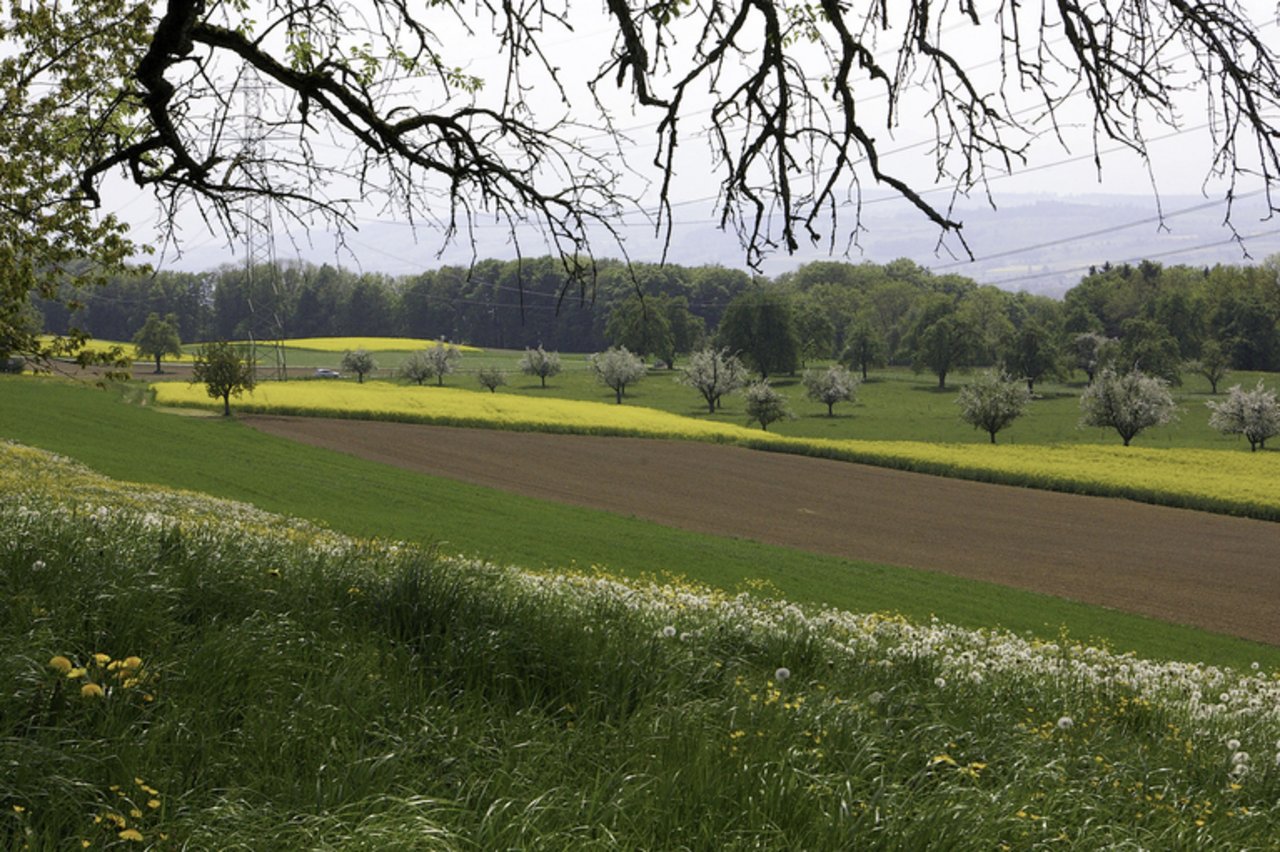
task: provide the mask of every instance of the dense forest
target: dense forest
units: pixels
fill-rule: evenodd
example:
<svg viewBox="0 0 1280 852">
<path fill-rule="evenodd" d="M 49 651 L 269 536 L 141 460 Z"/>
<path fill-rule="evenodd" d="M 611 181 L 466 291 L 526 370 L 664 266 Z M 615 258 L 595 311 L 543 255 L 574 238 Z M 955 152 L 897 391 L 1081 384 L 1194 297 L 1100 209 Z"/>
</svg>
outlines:
<svg viewBox="0 0 1280 852">
<path fill-rule="evenodd" d="M 1113 360 L 1175 379 L 1179 367 L 1192 359 L 1222 359 L 1235 369 L 1280 371 L 1280 260 L 1279 256 L 1257 265 L 1167 266 L 1152 262 L 1095 267 L 1061 301 L 1024 292 L 1012 293 L 957 275 L 936 275 L 906 259 L 883 264 L 817 261 L 771 280 L 723 267 L 601 263 L 593 294 L 566 291 L 563 270 L 553 258 L 512 261 L 484 260 L 469 268 L 448 266 L 406 278 L 356 272 L 327 265 L 288 264 L 251 270 L 234 265 L 203 273 L 166 272 L 114 280 L 101 289 L 70 295 L 80 306 L 74 312 L 56 302 L 38 301 L 48 331 L 61 332 L 74 325 L 101 339 L 130 341 L 151 313 L 174 316 L 183 342 L 333 336 L 408 336 L 511 349 L 539 346 L 566 352 L 593 352 L 617 342 L 668 361 L 710 340 L 750 350 L 752 337 L 780 338 L 793 353 L 774 366 L 794 370 L 796 363 L 839 357 L 855 365 L 909 364 L 938 373 L 941 383 L 952 367 L 1001 363 L 1018 375 L 1038 378 L 1066 364 L 1090 368 L 1078 347 L 1109 347 Z"/>
</svg>

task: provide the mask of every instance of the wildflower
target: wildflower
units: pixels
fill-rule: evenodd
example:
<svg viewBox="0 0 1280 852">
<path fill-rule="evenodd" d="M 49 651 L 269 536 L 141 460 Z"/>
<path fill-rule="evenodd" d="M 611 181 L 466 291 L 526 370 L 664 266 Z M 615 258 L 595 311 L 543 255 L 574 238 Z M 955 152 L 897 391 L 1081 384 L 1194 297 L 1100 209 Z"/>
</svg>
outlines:
<svg viewBox="0 0 1280 852">
<path fill-rule="evenodd" d="M 1229 751 L 1233 752 L 1237 751 L 1240 747 L 1241 743 L 1238 739 L 1232 738 L 1227 741 L 1226 747 Z"/>
<path fill-rule="evenodd" d="M 662 635 L 666 638 L 671 638 L 676 636 L 677 632 L 675 627 L 671 625 L 667 625 L 662 628 Z"/>
<path fill-rule="evenodd" d="M 83 677 L 87 672 L 85 668 L 81 667 L 74 667 L 65 673 L 67 678 L 74 678 Z"/>
<path fill-rule="evenodd" d="M 868 696 L 869 704 L 876 705 L 882 702 L 884 698 L 883 692 L 875 691 Z"/>
<path fill-rule="evenodd" d="M 99 698 L 104 697 L 104 690 L 98 684 L 90 682 L 83 685 L 80 691 L 83 698 Z"/>
<path fill-rule="evenodd" d="M 62 655 L 56 655 L 49 660 L 48 665 L 60 674 L 68 674 L 73 668 L 71 661 L 66 657 Z"/>
<path fill-rule="evenodd" d="M 140 842 L 143 840 L 143 835 L 137 830 L 131 828 L 120 831 L 118 835 L 119 839 L 127 841 Z"/>
<path fill-rule="evenodd" d="M 12 808 L 15 813 L 20 814 L 24 813 L 27 809 L 23 806 L 14 804 Z"/>
<path fill-rule="evenodd" d="M 42 560 L 36 560 L 31 566 L 34 571 L 41 571 L 46 568 L 46 563 Z"/>
<path fill-rule="evenodd" d="M 93 654 L 93 658 L 96 663 L 101 666 L 104 666 L 111 662 L 111 657 L 107 654 L 101 652 Z"/>
<path fill-rule="evenodd" d="M 158 809 L 161 805 L 160 800 L 152 798 L 147 801 L 148 808 L 153 809 Z"/>
<path fill-rule="evenodd" d="M 791 674 L 790 670 L 785 667 L 779 667 L 775 672 L 774 677 L 776 681 L 781 682 L 785 681 L 790 678 Z"/>
<path fill-rule="evenodd" d="M 1074 720 L 1069 716 L 1064 715 L 1058 719 L 1057 724 L 1058 729 L 1063 730 L 1068 730 L 1074 726 Z"/>
<path fill-rule="evenodd" d="M 942 677 L 937 677 L 934 682 L 937 688 L 941 689 L 946 687 L 946 680 Z"/>
</svg>

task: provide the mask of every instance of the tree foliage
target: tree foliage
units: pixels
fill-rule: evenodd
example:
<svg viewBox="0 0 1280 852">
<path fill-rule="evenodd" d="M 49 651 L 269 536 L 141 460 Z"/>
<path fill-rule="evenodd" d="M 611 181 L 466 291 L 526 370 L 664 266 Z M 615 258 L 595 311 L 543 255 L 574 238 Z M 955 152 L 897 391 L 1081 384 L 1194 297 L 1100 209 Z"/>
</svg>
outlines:
<svg viewBox="0 0 1280 852">
<path fill-rule="evenodd" d="M 591 355 L 588 359 L 588 366 L 599 382 L 614 390 L 617 404 L 621 404 L 626 387 L 641 380 L 646 372 L 643 360 L 623 347 L 617 348 L 612 347 L 604 352 Z"/>
<path fill-rule="evenodd" d="M 741 361 L 724 349 L 707 347 L 692 354 L 686 366 L 677 381 L 698 391 L 708 405 L 708 412 L 713 413 L 720 407 L 722 397 L 739 389 L 746 383 L 747 370 Z"/>
<path fill-rule="evenodd" d="M 717 333 L 718 344 L 739 357 L 764 378 L 777 373 L 793 372 L 798 365 L 800 345 L 790 302 L 780 291 L 757 288 L 737 296 L 726 308 Z"/>
<path fill-rule="evenodd" d="M 961 407 L 960 416 L 963 421 L 988 433 L 991 443 L 995 445 L 997 433 L 1008 427 L 1023 414 L 1031 396 L 1031 388 L 1022 386 L 1019 381 L 997 370 L 985 370 L 974 380 L 960 389 L 956 402 Z"/>
<path fill-rule="evenodd" d="M 484 366 L 479 369 L 476 374 L 478 383 L 483 387 L 491 391 L 491 393 L 496 393 L 497 388 L 507 384 L 507 380 L 505 372 L 493 366 Z"/>
<path fill-rule="evenodd" d="M 845 348 L 841 358 L 843 362 L 860 370 L 862 380 L 867 381 L 869 368 L 883 365 L 887 359 L 887 347 L 882 333 L 865 317 L 857 317 L 851 323 L 845 335 Z"/>
<path fill-rule="evenodd" d="M 1218 384 L 1229 374 L 1230 360 L 1227 354 L 1216 340 L 1207 340 L 1201 347 L 1200 357 L 1187 362 L 1184 369 L 1202 376 L 1210 383 L 1211 393 L 1216 395 Z"/>
<path fill-rule="evenodd" d="M 1045 377 L 1054 375 L 1059 369 L 1059 353 L 1057 341 L 1053 333 L 1041 323 L 1035 320 L 1028 320 L 1022 327 L 1014 332 L 1005 354 L 1005 366 L 1012 374 L 1025 380 L 1028 393 L 1034 393 L 1034 383 Z"/>
<path fill-rule="evenodd" d="M 786 397 L 770 385 L 768 379 L 762 379 L 746 386 L 743 391 L 748 422 L 758 422 L 764 431 L 768 430 L 768 425 L 779 420 L 789 419 L 794 416 L 788 407 Z"/>
<path fill-rule="evenodd" d="M 177 328 L 178 324 L 177 316 L 170 314 L 163 319 L 156 313 L 151 313 L 144 324 L 135 334 L 132 341 L 138 353 L 144 357 L 153 358 L 155 362 L 155 374 L 161 374 L 161 360 L 166 355 L 179 356 L 183 354 L 181 339 Z"/>
<path fill-rule="evenodd" d="M 364 349 L 358 349 L 345 352 L 341 364 L 342 369 L 357 374 L 358 383 L 363 383 L 364 377 L 377 369 L 377 362 L 373 355 Z"/>
<path fill-rule="evenodd" d="M 1120 375 L 1110 368 L 1104 368 L 1084 391 L 1080 399 L 1082 414 L 1081 425 L 1115 429 L 1122 439 L 1124 446 L 1129 446 L 1132 439 L 1145 429 L 1169 423 L 1177 418 L 1177 409 L 1165 380 L 1134 370 Z"/>
<path fill-rule="evenodd" d="M 519 367 L 523 373 L 539 377 L 543 388 L 545 388 L 547 379 L 558 375 L 561 370 L 561 362 L 558 352 L 547 352 L 539 345 L 536 349 L 526 349 L 519 362 Z"/>
<path fill-rule="evenodd" d="M 825 369 L 809 369 L 802 374 L 802 381 L 809 399 L 825 404 L 828 409 L 828 416 L 833 416 L 834 405 L 840 402 L 853 400 L 860 382 L 843 366 L 833 365 Z"/>
<path fill-rule="evenodd" d="M 1092 384 L 1097 373 L 1105 367 L 1111 365 L 1117 353 L 1116 341 L 1096 332 L 1079 332 L 1071 338 L 1069 346 L 1073 366 L 1085 372 L 1089 384 Z"/>
<path fill-rule="evenodd" d="M 229 342 L 213 342 L 197 349 L 194 358 L 192 383 L 203 383 L 210 397 L 215 399 L 222 398 L 224 405 L 224 416 L 230 416 L 231 412 L 229 400 L 231 396 L 239 397 L 246 390 L 251 391 L 255 386 L 253 365 L 246 359 Z"/>
<path fill-rule="evenodd" d="M 1265 389 L 1261 378 L 1253 390 L 1244 392 L 1238 384 L 1229 389 L 1226 399 L 1220 402 L 1209 401 L 1205 404 L 1212 410 L 1209 422 L 1211 427 L 1224 434 L 1241 434 L 1249 441 L 1251 452 L 1264 447 L 1266 440 L 1280 433 L 1280 405 L 1274 391 Z"/>
<path fill-rule="evenodd" d="M 417 354 L 422 355 L 422 362 L 426 365 L 428 378 L 435 378 L 438 386 L 442 386 L 444 377 L 456 371 L 463 357 L 457 347 L 441 341 Z"/>
</svg>

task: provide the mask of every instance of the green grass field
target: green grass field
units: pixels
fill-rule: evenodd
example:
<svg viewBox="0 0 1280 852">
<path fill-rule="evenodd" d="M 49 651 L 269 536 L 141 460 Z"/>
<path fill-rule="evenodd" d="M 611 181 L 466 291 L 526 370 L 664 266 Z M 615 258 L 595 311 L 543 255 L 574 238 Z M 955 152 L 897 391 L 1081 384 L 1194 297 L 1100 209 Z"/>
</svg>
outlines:
<svg viewBox="0 0 1280 852">
<path fill-rule="evenodd" d="M 770 382 L 787 396 L 796 419 L 774 423 L 769 430 L 781 435 L 803 437 L 986 443 L 987 435 L 961 422 L 955 400 L 958 389 L 971 379 L 973 373 L 958 372 L 949 378 L 947 391 L 939 392 L 931 374 L 915 374 L 903 367 L 872 371 L 853 404 L 837 404 L 834 417 L 828 417 L 825 405 L 807 400 L 799 376 L 774 376 Z M 563 372 L 542 388 L 539 381 L 516 370 L 520 352 L 489 351 L 463 356 L 458 372 L 444 379 L 447 386 L 488 393 L 476 383 L 475 372 L 486 365 L 507 371 L 509 384 L 497 392 L 501 393 L 613 403 L 613 391 L 599 384 L 587 370 L 585 355 L 562 355 Z M 1076 381 L 1040 383 L 1027 413 L 999 436 L 1000 443 L 1023 444 L 1076 443 L 1121 443 L 1113 431 L 1079 427 L 1079 396 L 1084 386 L 1082 375 Z M 1143 432 L 1133 443 L 1145 447 L 1234 448 L 1248 450 L 1247 442 L 1235 437 L 1226 437 L 1209 428 L 1206 401 L 1213 399 L 1208 383 L 1200 376 L 1186 375 L 1182 386 L 1173 390 L 1183 413 L 1176 423 Z M 677 383 L 677 370 L 651 369 L 645 379 L 627 390 L 626 404 L 649 407 L 702 420 L 748 425 L 740 395 L 726 396 L 722 410 L 710 415 L 698 392 Z M 396 382 L 395 369 L 410 352 L 379 352 L 375 381 Z M 289 363 L 294 366 L 338 367 L 332 353 L 291 351 Z M 1280 383 L 1274 374 L 1232 373 L 1219 389 L 1238 383 L 1249 388 L 1261 377 L 1272 387 Z"/>
<path fill-rule="evenodd" d="M 1034 642 L 1007 633 L 810 608 L 754 596 L 724 596 L 687 583 L 660 586 L 605 577 L 535 573 L 440 556 L 414 547 L 358 541 L 226 501 L 117 482 L 36 450 L 0 445 L 0 681 L 0 754 L 0 848 L 361 850 L 768 849 L 1274 849 L 1280 791 L 1276 671 L 1159 664 L 1065 641 Z"/>
<path fill-rule="evenodd" d="M 739 540 L 696 535 L 637 520 L 544 502 L 415 474 L 259 434 L 231 420 L 170 416 L 121 401 L 121 394 L 53 380 L 0 376 L 0 435 L 63 453 L 116 478 L 188 488 L 252 503 L 266 509 L 317 520 L 351 534 L 438 543 L 443 551 L 475 554 L 504 563 L 556 569 L 599 565 L 629 577 L 675 573 L 728 591 L 764 579 L 786 599 L 858 611 L 899 611 L 914 619 L 938 618 L 968 627 L 996 626 L 1053 639 L 1064 626 L 1072 637 L 1104 640 L 1114 647 L 1161 659 L 1196 659 L 1235 665 L 1280 663 L 1280 649 L 1034 594 L 904 568 L 858 563 Z"/>
</svg>

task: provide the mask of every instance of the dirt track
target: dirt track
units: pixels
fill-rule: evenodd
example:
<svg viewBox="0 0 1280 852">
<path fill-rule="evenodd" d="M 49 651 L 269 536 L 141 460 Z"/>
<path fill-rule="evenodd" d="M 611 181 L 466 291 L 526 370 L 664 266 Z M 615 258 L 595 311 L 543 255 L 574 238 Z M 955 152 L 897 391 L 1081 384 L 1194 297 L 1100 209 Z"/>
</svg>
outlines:
<svg viewBox="0 0 1280 852">
<path fill-rule="evenodd" d="M 858 559 L 922 568 L 1029 589 L 1280 645 L 1280 524 L 1097 498 L 954 480 L 853 464 L 698 443 L 538 434 L 372 422 L 257 416 L 243 419 L 257 429 L 400 467 L 565 503 L 593 507 L 696 531 L 743 538 Z"/>
</svg>

